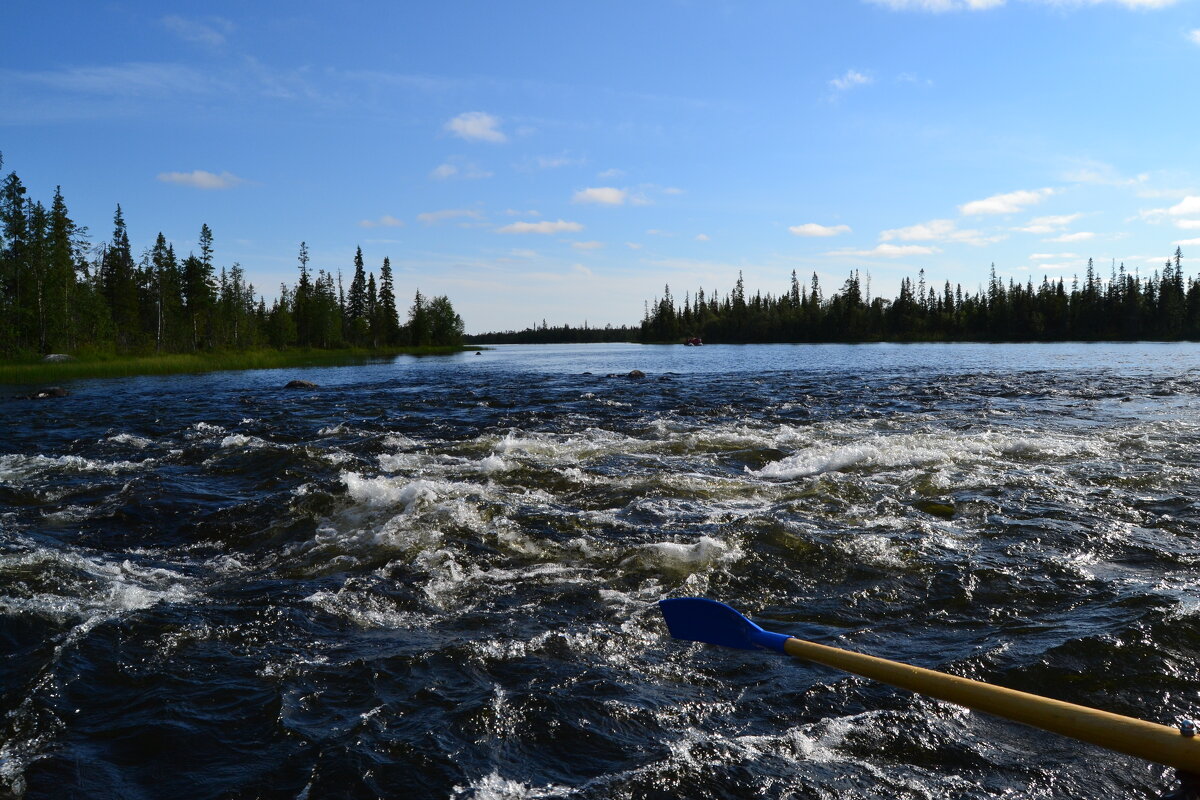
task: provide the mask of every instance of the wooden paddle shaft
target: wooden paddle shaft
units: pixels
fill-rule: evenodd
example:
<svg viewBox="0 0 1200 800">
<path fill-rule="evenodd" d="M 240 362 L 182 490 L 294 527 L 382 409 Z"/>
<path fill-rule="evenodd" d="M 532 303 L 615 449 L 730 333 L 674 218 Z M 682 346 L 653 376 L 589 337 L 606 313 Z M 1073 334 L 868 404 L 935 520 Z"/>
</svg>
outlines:
<svg viewBox="0 0 1200 800">
<path fill-rule="evenodd" d="M 783 648 L 787 654 L 994 715 L 1101 746 L 1119 752 L 1193 773 L 1200 773 L 1200 737 L 1186 737 L 1175 728 L 926 669 L 788 637 Z"/>
</svg>

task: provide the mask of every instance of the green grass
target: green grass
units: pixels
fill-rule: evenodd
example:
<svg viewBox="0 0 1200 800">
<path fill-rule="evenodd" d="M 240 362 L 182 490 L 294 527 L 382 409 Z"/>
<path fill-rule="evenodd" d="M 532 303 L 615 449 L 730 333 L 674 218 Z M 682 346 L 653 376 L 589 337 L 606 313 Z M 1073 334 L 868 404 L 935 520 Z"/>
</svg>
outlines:
<svg viewBox="0 0 1200 800">
<path fill-rule="evenodd" d="M 348 365 L 401 355 L 450 355 L 468 348 L 450 347 L 404 347 L 383 349 L 301 350 L 282 351 L 269 349 L 246 351 L 140 356 L 125 356 L 92 353 L 80 355 L 76 360 L 65 362 L 19 361 L 0 363 L 0 384 L 51 384 L 73 379 L 208 372 L 212 371 Z"/>
</svg>

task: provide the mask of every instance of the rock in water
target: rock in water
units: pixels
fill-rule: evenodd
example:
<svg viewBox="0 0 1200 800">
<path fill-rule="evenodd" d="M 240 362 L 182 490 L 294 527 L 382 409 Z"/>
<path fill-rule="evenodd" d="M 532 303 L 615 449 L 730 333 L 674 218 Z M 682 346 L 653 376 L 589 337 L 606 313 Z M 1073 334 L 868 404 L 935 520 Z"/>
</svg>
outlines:
<svg viewBox="0 0 1200 800">
<path fill-rule="evenodd" d="M 630 379 L 641 379 L 646 377 L 644 372 L 640 370 L 635 369 L 628 373 L 627 377 Z"/>
<path fill-rule="evenodd" d="M 928 514 L 945 519 L 951 519 L 955 512 L 955 507 L 952 502 L 947 502 L 932 500 L 919 500 L 914 504 L 916 508 Z"/>
<path fill-rule="evenodd" d="M 286 384 L 285 388 L 292 389 L 307 389 L 318 388 L 318 384 L 309 381 L 301 380 L 292 380 Z"/>
<path fill-rule="evenodd" d="M 38 399 L 59 398 L 68 396 L 69 392 L 65 389 L 61 387 L 46 387 L 28 395 L 21 396 L 22 399 Z"/>
</svg>

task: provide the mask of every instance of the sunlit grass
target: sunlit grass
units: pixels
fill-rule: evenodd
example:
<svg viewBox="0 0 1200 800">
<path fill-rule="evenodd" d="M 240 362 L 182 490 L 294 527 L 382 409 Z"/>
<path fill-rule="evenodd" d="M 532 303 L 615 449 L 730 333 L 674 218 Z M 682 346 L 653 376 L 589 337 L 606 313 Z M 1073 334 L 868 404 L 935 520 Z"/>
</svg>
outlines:
<svg viewBox="0 0 1200 800">
<path fill-rule="evenodd" d="M 72 379 L 210 372 L 214 371 L 345 365 L 368 362 L 398 355 L 448 355 L 463 351 L 458 347 L 405 347 L 375 350 L 363 349 L 321 350 L 265 350 L 143 356 L 122 356 L 103 354 L 87 354 L 71 361 L 50 363 L 35 361 L 0 363 L 0 384 L 51 384 Z"/>
</svg>

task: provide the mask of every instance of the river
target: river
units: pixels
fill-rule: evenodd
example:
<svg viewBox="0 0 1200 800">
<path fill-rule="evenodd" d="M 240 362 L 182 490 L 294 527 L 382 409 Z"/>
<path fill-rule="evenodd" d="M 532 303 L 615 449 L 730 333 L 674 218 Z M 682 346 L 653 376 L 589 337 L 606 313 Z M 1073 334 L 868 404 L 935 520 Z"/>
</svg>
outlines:
<svg viewBox="0 0 1200 800">
<path fill-rule="evenodd" d="M 1199 713 L 1200 346 L 1193 344 L 951 345 L 509 346 L 444 358 L 404 358 L 362 366 L 76 381 L 65 399 L 0 401 L 0 797 L 25 798 L 840 798 L 1150 798 L 1170 784 L 1161 767 L 780 656 L 671 641 L 655 605 L 662 597 L 703 596 L 728 602 L 773 630 L 1168 724 Z M 296 377 L 319 388 L 283 389 Z"/>
</svg>

